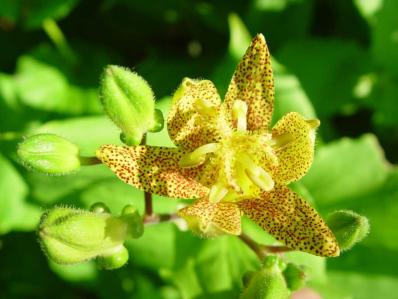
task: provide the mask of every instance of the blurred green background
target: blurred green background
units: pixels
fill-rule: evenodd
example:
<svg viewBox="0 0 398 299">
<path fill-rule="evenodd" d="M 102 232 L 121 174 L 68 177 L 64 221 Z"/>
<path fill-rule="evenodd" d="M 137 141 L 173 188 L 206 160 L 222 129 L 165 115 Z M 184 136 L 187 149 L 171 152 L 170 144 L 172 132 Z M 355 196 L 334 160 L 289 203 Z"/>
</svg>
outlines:
<svg viewBox="0 0 398 299">
<path fill-rule="evenodd" d="M 93 262 L 74 266 L 60 266 L 48 261 L 40 249 L 35 231 L 42 211 L 54 205 L 85 207 L 102 200 L 117 214 L 126 203 L 133 203 L 143 209 L 141 192 L 120 182 L 104 166 L 94 166 L 68 177 L 49 177 L 29 172 L 18 163 L 15 150 L 22 136 L 43 132 L 58 133 L 81 146 L 83 154 L 93 155 L 98 146 L 105 143 L 118 143 L 118 131 L 102 112 L 97 96 L 99 75 L 106 64 L 118 64 L 130 67 L 143 76 L 153 87 L 159 108 L 166 113 L 171 95 L 185 76 L 213 79 L 223 96 L 236 65 L 253 35 L 260 32 L 265 35 L 273 58 L 276 86 L 275 121 L 288 111 L 298 111 L 307 117 L 318 117 L 321 121 L 315 161 L 308 175 L 293 187 L 315 205 L 323 216 L 336 209 L 351 209 L 369 217 L 371 232 L 367 239 L 340 257 L 327 260 L 302 253 L 288 253 L 285 258 L 308 267 L 309 285 L 326 299 L 393 299 L 398 297 L 398 88 L 398 0 L 252 0 L 248 1 L 118 0 L 85 1 L 73 0 L 0 0 L 0 298 L 115 298 L 172 299 L 237 298 L 241 287 L 241 277 L 245 271 L 258 267 L 255 256 L 238 238 L 224 237 L 213 240 L 202 240 L 169 224 L 148 227 L 143 238 L 128 243 L 131 258 L 129 264 L 121 269 L 109 272 L 98 270 Z M 245 220 L 244 230 L 259 242 L 270 243 L 273 239 Z M 174 212 L 179 201 L 156 197 L 155 212 Z M 165 131 L 148 136 L 150 144 L 172 145 Z"/>
</svg>

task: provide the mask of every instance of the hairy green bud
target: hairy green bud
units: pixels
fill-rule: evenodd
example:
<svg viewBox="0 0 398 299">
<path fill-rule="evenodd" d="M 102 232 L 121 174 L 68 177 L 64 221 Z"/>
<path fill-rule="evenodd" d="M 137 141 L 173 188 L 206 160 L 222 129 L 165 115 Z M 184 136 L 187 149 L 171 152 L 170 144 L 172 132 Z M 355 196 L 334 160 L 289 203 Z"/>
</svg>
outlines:
<svg viewBox="0 0 398 299">
<path fill-rule="evenodd" d="M 244 282 L 245 288 L 241 294 L 240 299 L 288 299 L 290 295 L 290 291 L 287 287 L 285 280 L 280 268 L 281 265 L 278 258 L 275 256 L 270 256 L 265 259 L 263 268 L 261 270 L 254 272 L 248 272 L 244 277 Z"/>
<path fill-rule="evenodd" d="M 351 249 L 355 244 L 361 241 L 365 238 L 369 231 L 369 223 L 367 218 L 356 213 L 352 211 L 342 210 L 340 211 L 336 211 L 329 215 L 327 222 L 328 226 L 333 232 L 337 240 L 342 251 Z"/>
<path fill-rule="evenodd" d="M 288 287 L 291 291 L 294 291 L 304 287 L 305 283 L 306 277 L 303 267 L 301 267 L 297 265 L 292 263 L 288 263 L 283 273 L 285 279 Z"/>
<path fill-rule="evenodd" d="M 142 236 L 143 228 L 142 220 L 137 211 L 131 206 L 126 206 L 127 213 L 123 212 L 120 217 L 113 217 L 108 211 L 110 210 L 102 203 L 96 203 L 91 207 L 91 211 L 62 207 L 57 207 L 45 213 L 42 217 L 39 227 L 39 234 L 42 247 L 50 259 L 60 264 L 70 264 L 82 262 L 96 258 L 98 263 L 102 268 L 109 269 L 115 269 L 124 265 L 128 260 L 128 253 L 123 244 L 127 238 Z"/>
<path fill-rule="evenodd" d="M 76 145 L 64 138 L 53 134 L 37 134 L 39 135 L 34 135 L 27 138 L 18 145 L 17 154 L 21 161 L 28 167 L 42 173 L 57 175 L 64 175 L 79 170 L 80 166 L 79 149 Z"/>
<path fill-rule="evenodd" d="M 128 145 L 138 145 L 141 141 L 145 133 L 149 131 L 157 131 L 163 127 L 163 117 L 158 109 L 157 112 L 154 107 L 154 95 L 152 90 L 146 81 L 142 77 L 124 67 L 110 65 L 105 68 L 100 85 L 100 98 L 105 111 L 111 119 L 122 131 L 121 140 Z"/>
</svg>

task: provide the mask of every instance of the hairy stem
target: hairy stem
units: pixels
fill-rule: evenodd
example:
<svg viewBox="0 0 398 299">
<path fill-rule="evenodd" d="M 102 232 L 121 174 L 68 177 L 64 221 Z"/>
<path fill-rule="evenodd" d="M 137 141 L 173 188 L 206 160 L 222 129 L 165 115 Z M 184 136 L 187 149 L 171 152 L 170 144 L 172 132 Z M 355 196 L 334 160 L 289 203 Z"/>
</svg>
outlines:
<svg viewBox="0 0 398 299">
<path fill-rule="evenodd" d="M 238 237 L 250 248 L 251 248 L 261 261 L 265 258 L 268 254 L 281 253 L 292 251 L 292 249 L 286 246 L 281 246 L 263 245 L 259 244 L 253 240 L 248 236 L 245 234 L 243 234 Z"/>
<path fill-rule="evenodd" d="M 144 219 L 153 215 L 153 210 L 152 195 L 151 193 L 144 191 L 145 209 Z M 145 133 L 140 144 L 143 145 L 147 144 L 146 143 L 146 135 Z"/>
<path fill-rule="evenodd" d="M 242 234 L 238 237 L 251 249 L 252 249 L 257 256 L 260 260 L 261 261 L 265 258 L 266 254 L 266 252 L 262 249 L 260 245 L 253 240 L 248 236 L 244 234 Z"/>
</svg>

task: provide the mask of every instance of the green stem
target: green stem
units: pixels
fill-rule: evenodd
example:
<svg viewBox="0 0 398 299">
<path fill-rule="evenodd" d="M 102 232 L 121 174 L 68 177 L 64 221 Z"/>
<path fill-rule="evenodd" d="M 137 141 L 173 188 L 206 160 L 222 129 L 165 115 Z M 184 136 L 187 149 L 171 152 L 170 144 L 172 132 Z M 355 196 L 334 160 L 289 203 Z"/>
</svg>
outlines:
<svg viewBox="0 0 398 299">
<path fill-rule="evenodd" d="M 242 234 L 238 237 L 251 249 L 252 249 L 259 259 L 260 259 L 261 263 L 264 259 L 266 255 L 266 254 L 259 244 L 254 241 L 248 236 L 244 234 Z"/>
<path fill-rule="evenodd" d="M 150 192 L 148 192 L 144 191 L 145 209 L 144 219 L 148 217 L 152 217 L 153 213 L 152 195 Z M 146 143 L 146 135 L 145 133 L 140 144 L 143 145 L 147 144 Z"/>
<path fill-rule="evenodd" d="M 43 21 L 42 26 L 43 29 L 62 55 L 68 62 L 72 64 L 76 64 L 77 62 L 77 57 L 69 45 L 63 33 L 58 25 L 53 19 L 49 18 Z"/>
<path fill-rule="evenodd" d="M 270 253 L 283 253 L 287 252 L 292 251 L 292 249 L 286 246 L 277 246 L 265 245 L 261 245 L 257 243 L 248 236 L 245 234 L 243 234 L 238 237 L 253 250 L 260 260 L 261 261 L 263 261 L 266 256 Z"/>
<path fill-rule="evenodd" d="M 101 164 L 102 163 L 101 160 L 100 160 L 96 157 L 79 157 L 79 158 L 81 165 L 86 166 Z"/>
<path fill-rule="evenodd" d="M 150 216 L 145 216 L 143 221 L 145 225 L 150 225 L 157 224 L 163 222 L 168 222 L 173 221 L 180 218 L 175 214 L 159 214 L 155 215 L 153 214 Z"/>
</svg>

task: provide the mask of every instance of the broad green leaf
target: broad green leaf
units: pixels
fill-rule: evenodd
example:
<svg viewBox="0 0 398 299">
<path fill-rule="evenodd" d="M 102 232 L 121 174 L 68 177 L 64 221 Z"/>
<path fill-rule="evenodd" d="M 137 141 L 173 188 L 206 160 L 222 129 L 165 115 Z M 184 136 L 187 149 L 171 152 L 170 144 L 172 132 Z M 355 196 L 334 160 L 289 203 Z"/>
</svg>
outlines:
<svg viewBox="0 0 398 299">
<path fill-rule="evenodd" d="M 253 0 L 248 3 L 248 8 L 244 15 L 244 19 L 248 27 L 253 34 L 259 33 L 263 33 L 267 40 L 271 50 L 271 54 L 275 55 L 275 50 L 280 48 L 284 44 L 289 41 L 302 39 L 307 35 L 312 25 L 314 10 L 314 1 L 300 0 Z"/>
<path fill-rule="evenodd" d="M 322 294 L 322 298 L 327 299 L 372 299 L 376 298 L 391 299 L 398 299 L 398 294 L 396 291 L 396 287 L 398 283 L 398 277 L 375 275 L 364 275 L 359 273 L 351 272 L 331 271 L 328 275 L 328 282 L 325 284 L 314 285 L 318 292 Z"/>
<path fill-rule="evenodd" d="M 19 12 L 22 0 L 0 0 L 0 18 L 12 24 L 16 22 L 18 20 L 19 16 Z"/>
<path fill-rule="evenodd" d="M 95 166 L 83 167 L 78 173 L 67 176 L 48 176 L 32 172 L 27 172 L 26 177 L 28 182 L 31 187 L 32 200 L 41 205 L 48 206 L 56 204 L 72 204 L 81 206 L 79 194 L 83 191 L 87 189 L 91 186 L 97 185 L 106 180 L 113 179 L 114 175 L 105 167 L 101 165 Z M 91 204 L 93 202 L 88 202 L 87 205 Z"/>
<path fill-rule="evenodd" d="M 236 298 L 239 294 L 242 286 L 241 279 L 244 273 L 248 271 L 258 269 L 259 263 L 256 257 L 252 251 L 236 237 L 225 236 L 212 240 L 207 240 L 203 241 L 199 251 L 192 247 L 193 251 L 189 254 L 179 261 L 179 266 L 173 272 L 171 276 L 172 281 L 176 284 L 180 291 L 183 299 L 196 298 L 215 298 L 219 299 Z"/>
<path fill-rule="evenodd" d="M 120 132 L 106 116 L 91 116 L 89 117 L 84 117 L 62 120 L 57 120 L 51 121 L 34 130 L 31 134 L 44 133 L 52 133 L 64 137 L 80 147 L 81 155 L 94 156 L 96 151 L 101 145 L 110 143 L 111 144 L 121 144 L 119 137 Z"/>
<path fill-rule="evenodd" d="M 23 8 L 27 11 L 24 15 L 25 19 L 25 26 L 28 28 L 36 28 L 41 26 L 43 21 L 48 18 L 60 19 L 68 15 L 74 7 L 78 4 L 79 0 L 54 0 L 50 1 L 42 0 L 36 0 L 29 6 Z"/>
<path fill-rule="evenodd" d="M 3 234 L 13 230 L 32 230 L 37 224 L 39 220 L 40 214 L 39 208 L 27 203 L 26 199 L 28 192 L 28 187 L 23 179 L 10 162 L 0 155 L 0 190 L 1 194 L 0 207 L 0 233 Z"/>
<path fill-rule="evenodd" d="M 141 238 L 127 242 L 126 246 L 131 254 L 131 263 L 138 265 L 159 273 L 168 273 L 173 266 L 177 259 L 182 258 L 176 255 L 176 246 L 180 246 L 176 242 L 176 235 L 180 233 L 173 223 L 163 223 L 158 225 L 148 226 L 145 227 L 144 235 Z M 189 239 L 184 241 L 189 243 Z"/>
<path fill-rule="evenodd" d="M 379 64 L 386 69 L 394 72 L 398 75 L 398 36 L 397 32 L 398 28 L 398 21 L 396 17 L 396 12 L 398 9 L 398 2 L 394 0 L 384 0 L 382 7 L 376 14 L 376 20 L 372 28 L 372 44 L 371 51 L 373 55 L 373 59 Z"/>
<path fill-rule="evenodd" d="M 273 61 L 278 67 L 275 72 L 275 106 L 273 116 L 273 123 L 275 123 L 280 119 L 286 114 L 290 112 L 297 112 L 304 116 L 304 117 L 308 119 L 312 119 L 316 118 L 316 114 L 312 105 L 306 93 L 303 89 L 297 77 L 286 71 L 284 67 L 278 64 L 275 59 Z"/>
<path fill-rule="evenodd" d="M 367 134 L 356 140 L 345 138 L 321 147 L 317 150 L 313 164 L 309 172 L 301 181 L 314 198 L 317 204 L 322 208 L 341 201 L 354 198 L 358 198 L 376 189 L 383 183 L 387 176 L 389 170 L 389 166 L 376 139 L 373 135 Z"/>
<path fill-rule="evenodd" d="M 396 229 L 398 225 L 398 192 L 397 188 L 398 182 L 398 171 L 395 167 L 385 181 L 378 189 L 363 195 L 360 199 L 352 199 L 341 203 L 335 208 L 340 208 L 344 205 L 345 209 L 351 209 L 369 219 L 370 229 L 370 233 L 360 244 L 360 248 L 357 253 L 365 259 L 366 254 L 363 252 L 366 249 L 382 261 L 384 254 L 389 255 L 398 254 L 398 245 L 396 241 L 398 237 L 398 233 Z M 367 266 L 375 266 L 381 269 L 384 265 L 379 265 L 370 259 Z M 355 247 L 352 252 L 355 256 Z M 351 251 L 349 251 L 346 258 L 350 255 Z"/>
<path fill-rule="evenodd" d="M 15 79 L 17 93 L 22 103 L 33 108 L 41 110 L 72 114 L 80 114 L 84 112 L 100 112 L 100 105 L 97 96 L 97 92 L 96 88 L 83 88 L 70 84 L 64 73 L 53 65 L 47 64 L 31 56 L 21 56 L 18 61 Z"/>
<path fill-rule="evenodd" d="M 374 109 L 373 122 L 378 128 L 383 129 L 387 127 L 393 128 L 397 128 L 398 124 L 398 118 L 396 117 L 398 113 L 397 97 L 398 91 L 398 71 L 396 77 L 388 74 L 382 74 L 377 77 L 377 82 L 371 95 L 368 101 L 369 106 Z"/>
<path fill-rule="evenodd" d="M 307 40 L 296 42 L 289 42 L 282 48 L 277 57 L 281 63 L 285 65 L 289 70 L 295 74 L 301 83 L 304 90 L 311 100 L 318 114 L 322 117 L 327 117 L 343 110 L 343 107 L 353 101 L 352 91 L 360 75 L 364 73 L 370 66 L 370 65 L 363 62 L 369 60 L 364 51 L 354 43 L 345 42 L 338 40 L 328 39 L 330 40 Z"/>
</svg>

